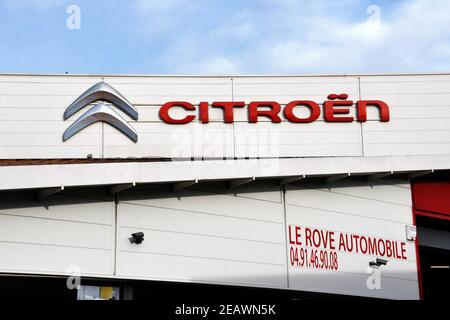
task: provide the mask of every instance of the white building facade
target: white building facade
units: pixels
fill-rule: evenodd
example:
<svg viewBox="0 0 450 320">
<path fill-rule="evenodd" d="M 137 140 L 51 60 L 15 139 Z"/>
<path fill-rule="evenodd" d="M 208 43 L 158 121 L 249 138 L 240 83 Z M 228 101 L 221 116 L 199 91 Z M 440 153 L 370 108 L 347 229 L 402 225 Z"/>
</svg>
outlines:
<svg viewBox="0 0 450 320">
<path fill-rule="evenodd" d="M 117 281 L 154 281 L 257 288 L 391 299 L 420 299 L 423 295 L 420 260 L 420 224 L 416 230 L 417 215 L 438 221 L 448 221 L 448 172 L 450 165 L 450 74 L 335 75 L 325 76 L 187 76 L 37 75 L 3 74 L 0 78 L 0 271 L 3 276 L 20 275 L 66 277 L 75 269 L 83 279 L 111 279 Z M 424 233 L 425 246 L 450 251 L 447 231 Z M 144 232 L 144 240 L 139 244 L 130 242 L 131 233 Z"/>
</svg>

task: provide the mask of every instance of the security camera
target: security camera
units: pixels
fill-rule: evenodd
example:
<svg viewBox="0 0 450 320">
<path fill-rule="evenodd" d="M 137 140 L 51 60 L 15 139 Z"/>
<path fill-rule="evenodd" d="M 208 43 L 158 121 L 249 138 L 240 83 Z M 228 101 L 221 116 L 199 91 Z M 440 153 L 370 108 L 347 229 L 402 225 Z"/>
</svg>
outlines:
<svg viewBox="0 0 450 320">
<path fill-rule="evenodd" d="M 377 258 L 376 257 L 376 261 L 370 261 L 369 264 L 370 267 L 380 267 L 382 265 L 386 265 L 388 261 L 388 260 Z"/>
<path fill-rule="evenodd" d="M 130 238 L 128 238 L 130 242 L 130 243 L 141 244 L 144 240 L 144 233 L 142 232 L 138 232 L 136 233 L 132 233 Z"/>
</svg>

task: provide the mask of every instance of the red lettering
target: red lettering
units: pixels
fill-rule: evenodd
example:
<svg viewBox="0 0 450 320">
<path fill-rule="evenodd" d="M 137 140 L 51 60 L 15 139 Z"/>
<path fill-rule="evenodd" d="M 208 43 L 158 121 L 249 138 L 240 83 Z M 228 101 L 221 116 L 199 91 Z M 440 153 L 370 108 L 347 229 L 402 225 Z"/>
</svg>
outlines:
<svg viewBox="0 0 450 320">
<path fill-rule="evenodd" d="M 366 254 L 367 252 L 367 248 L 368 246 L 367 242 L 367 238 L 365 236 L 361 236 L 360 241 L 360 249 L 363 254 Z"/>
<path fill-rule="evenodd" d="M 263 116 L 268 118 L 274 123 L 281 123 L 281 118 L 277 115 L 281 110 L 280 104 L 276 102 L 270 101 L 264 102 L 261 101 L 257 102 L 251 102 L 248 107 L 248 114 L 250 123 L 258 123 L 258 116 Z M 257 110 L 261 107 L 269 107 L 269 110 Z"/>
<path fill-rule="evenodd" d="M 384 256 L 385 254 L 385 244 L 383 240 L 382 239 L 378 239 L 378 251 L 379 255 Z M 381 245 L 382 243 L 382 251 L 381 248 L 380 243 Z"/>
<path fill-rule="evenodd" d="M 330 246 L 330 236 L 329 231 L 320 230 L 322 244 L 324 248 L 329 248 Z"/>
<path fill-rule="evenodd" d="M 352 236 L 355 241 L 355 252 L 357 252 L 358 254 L 359 250 L 358 241 L 360 237 L 359 235 L 354 235 Z"/>
<path fill-rule="evenodd" d="M 406 249 L 405 247 L 406 245 L 403 241 L 401 244 L 401 258 L 405 260 L 407 259 L 406 254 Z"/>
<path fill-rule="evenodd" d="M 321 237 L 320 232 L 316 229 L 314 229 L 313 234 L 313 243 L 315 247 L 320 247 L 321 243 Z"/>
<path fill-rule="evenodd" d="M 207 102 L 200 102 L 199 107 L 199 114 L 200 122 L 203 123 L 209 123 L 209 103 Z"/>
<path fill-rule="evenodd" d="M 330 234 L 330 248 L 331 250 L 335 250 L 335 249 L 334 240 L 335 242 L 334 235 L 335 235 L 334 231 L 331 231 Z"/>
<path fill-rule="evenodd" d="M 297 245 L 301 245 L 301 243 L 300 239 L 301 235 L 300 233 L 301 227 L 297 226 L 295 228 L 295 234 L 296 238 L 295 236 L 296 243 Z"/>
<path fill-rule="evenodd" d="M 289 240 L 289 244 L 294 245 L 295 243 L 294 239 L 293 241 L 292 238 L 291 227 L 289 224 L 288 229 L 288 234 Z"/>
<path fill-rule="evenodd" d="M 320 107 L 316 102 L 308 100 L 295 100 L 288 103 L 284 108 L 283 112 L 284 116 L 289 122 L 296 123 L 310 123 L 316 121 L 320 116 Z M 347 100 L 348 94 L 330 94 L 327 101 L 324 102 L 324 120 L 327 122 L 351 122 L 355 120 L 352 116 L 347 116 L 350 112 L 349 107 L 353 105 L 353 101 Z M 279 123 L 282 121 L 279 115 L 281 111 L 281 107 L 279 103 L 274 101 L 253 101 L 248 106 L 248 122 L 257 124 L 259 116 L 268 118 L 272 123 Z M 199 117 L 199 121 L 204 124 L 209 123 L 209 107 L 220 108 L 223 110 L 223 115 L 224 123 L 230 123 L 234 122 L 234 108 L 241 108 L 245 107 L 245 102 L 241 101 L 222 101 L 210 103 L 204 101 L 199 103 L 198 109 Z M 385 102 L 378 100 L 360 100 L 356 102 L 356 120 L 360 122 L 367 122 L 367 107 L 374 107 L 378 109 L 380 121 L 387 122 L 390 120 L 390 114 L 389 107 Z M 195 115 L 189 114 L 181 119 L 174 119 L 169 114 L 170 109 L 174 107 L 178 107 L 188 111 L 195 111 L 196 109 L 191 103 L 182 101 L 172 101 L 164 104 L 159 111 L 160 118 L 165 122 L 171 124 L 185 124 L 190 122 L 195 119 Z M 301 116 L 295 115 L 294 110 L 298 107 L 304 107 L 308 109 L 309 115 Z"/>
<path fill-rule="evenodd" d="M 367 106 L 373 106 L 378 108 L 381 122 L 388 122 L 390 119 L 390 114 L 388 105 L 384 102 L 379 100 L 361 100 L 357 102 L 357 121 L 362 122 L 366 122 L 367 120 Z"/>
<path fill-rule="evenodd" d="M 191 103 L 179 101 L 175 101 L 173 102 L 168 102 L 166 103 L 160 108 L 159 113 L 160 118 L 165 122 L 171 124 L 185 124 L 190 122 L 195 119 L 195 115 L 188 115 L 184 118 L 180 119 L 173 119 L 169 114 L 169 110 L 173 107 L 180 107 L 186 110 L 190 111 L 194 111 L 196 109 L 195 108 Z"/>
<path fill-rule="evenodd" d="M 339 245 L 338 250 L 347 251 L 347 249 L 345 243 L 344 234 L 341 233 L 339 239 Z"/>
<path fill-rule="evenodd" d="M 398 253 L 398 247 L 399 243 L 397 241 L 393 241 L 393 257 L 399 259 L 400 257 Z"/>
<path fill-rule="evenodd" d="M 345 106 L 349 106 L 353 105 L 353 101 L 349 100 L 349 101 L 345 100 L 343 101 L 325 101 L 324 104 L 324 113 L 325 113 L 324 117 L 325 121 L 330 122 L 351 122 L 354 120 L 353 117 L 337 117 L 334 115 L 341 114 L 349 114 L 351 109 L 347 108 L 334 108 L 336 107 Z"/>
<path fill-rule="evenodd" d="M 298 100 L 300 101 L 293 101 L 287 104 L 284 109 L 283 113 L 287 120 L 294 123 L 309 123 L 314 121 L 317 120 L 320 115 L 320 108 L 318 104 L 312 101 L 308 101 L 304 100 L 305 101 Z M 310 116 L 307 118 L 299 118 L 294 115 L 293 111 L 296 106 L 304 106 L 308 108 L 310 112 Z"/>
<path fill-rule="evenodd" d="M 386 240 L 386 256 L 388 257 L 392 257 L 392 242 L 388 240 L 387 242 Z"/>
<path fill-rule="evenodd" d="M 233 123 L 234 121 L 234 117 L 233 112 L 235 107 L 243 107 L 245 106 L 245 102 L 236 102 L 232 101 L 234 102 L 213 102 L 212 107 L 221 108 L 223 109 L 224 115 L 224 122 L 227 123 Z"/>
<path fill-rule="evenodd" d="M 294 227 L 295 232 L 295 236 L 294 239 L 293 239 L 291 231 L 291 227 L 290 225 L 288 229 L 289 237 L 289 243 L 292 245 L 301 245 L 301 239 L 300 241 L 301 235 L 301 227 L 297 226 Z"/>
<path fill-rule="evenodd" d="M 312 246 L 311 239 L 311 230 L 309 228 L 305 228 L 305 245 L 308 246 Z"/>
<path fill-rule="evenodd" d="M 378 253 L 376 242 L 376 238 L 370 238 L 369 236 L 368 243 L 368 254 L 371 255 L 377 255 Z"/>
</svg>

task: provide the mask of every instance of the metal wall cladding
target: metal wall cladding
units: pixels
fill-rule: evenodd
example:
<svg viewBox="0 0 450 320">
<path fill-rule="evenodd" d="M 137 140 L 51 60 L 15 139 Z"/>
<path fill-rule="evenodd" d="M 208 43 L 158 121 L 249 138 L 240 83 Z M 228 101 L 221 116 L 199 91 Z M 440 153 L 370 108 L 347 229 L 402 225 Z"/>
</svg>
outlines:
<svg viewBox="0 0 450 320">
<path fill-rule="evenodd" d="M 281 288 L 286 288 L 286 269 L 283 208 L 281 200 L 281 192 L 277 190 L 268 192 L 231 194 L 216 194 L 212 192 L 196 191 L 179 192 L 180 199 L 171 197 L 136 200 L 122 200 L 118 207 L 118 233 L 117 272 L 120 276 L 177 281 L 202 282 L 223 284 Z M 125 237 L 135 230 L 145 231 L 146 239 L 141 246 L 132 246 Z"/>
<path fill-rule="evenodd" d="M 48 203 L 48 209 L 30 200 L 25 201 L 18 196 L 14 203 L 5 200 L 0 211 L 0 272 L 67 275 L 70 266 L 78 266 L 82 275 L 86 276 L 251 286 L 399 299 L 419 299 L 416 257 L 414 242 L 406 241 L 405 226 L 412 224 L 411 193 L 409 184 L 377 184 L 370 186 L 343 182 L 329 189 L 311 185 L 288 188 L 285 194 L 276 186 L 257 187 L 250 184 L 230 193 L 215 188 L 201 189 L 185 189 L 174 194 L 165 190 L 136 190 L 119 195 L 119 202 L 100 200 L 96 201 L 81 196 L 57 195 Z M 338 251 L 339 259 L 338 271 L 290 266 L 289 227 L 293 225 L 363 235 L 405 242 L 406 260 L 389 258 L 381 273 L 381 289 L 367 289 L 368 263 L 378 256 Z M 145 232 L 144 241 L 138 245 L 130 243 L 128 239 L 133 232 Z"/>
<path fill-rule="evenodd" d="M 0 210 L 0 272 L 9 273 L 23 273 L 61 275 L 69 275 L 75 274 L 97 276 L 111 276 L 113 272 L 114 224 L 114 203 L 110 201 L 103 201 L 95 202 L 88 198 L 59 196 L 48 205 L 38 204 L 35 200 L 18 197 L 15 202 L 3 200 Z"/>
<path fill-rule="evenodd" d="M 330 270 L 314 267 L 301 267 L 289 265 L 289 283 L 292 288 L 297 288 L 302 290 L 385 298 L 396 299 L 419 299 L 419 293 L 415 241 L 406 241 L 405 225 L 413 225 L 413 218 L 410 185 L 401 183 L 389 185 L 377 184 L 370 186 L 349 186 L 327 189 L 319 187 L 314 188 L 308 187 L 286 191 L 286 210 L 287 224 L 304 228 L 332 231 L 337 235 L 341 233 L 389 240 L 405 243 L 405 259 L 390 257 L 386 265 L 380 268 L 379 288 L 368 286 L 367 282 L 373 271 L 369 266 L 369 262 L 381 257 L 355 251 L 348 252 L 338 246 L 339 237 L 335 236 L 336 241 L 335 245 L 339 266 L 337 270 Z M 306 248 L 311 252 L 311 248 L 307 247 L 304 238 L 301 248 Z M 322 246 L 317 251 L 332 252 Z"/>
<path fill-rule="evenodd" d="M 0 159 L 53 158 L 84 158 L 90 153 L 94 158 L 135 157 L 154 157 L 177 158 L 202 157 L 278 157 L 406 155 L 448 154 L 450 149 L 450 90 L 450 75 L 431 74 L 425 75 L 297 76 L 239 76 L 235 77 L 177 76 L 76 76 L 0 75 Z M 202 101 L 212 102 L 217 101 L 276 101 L 283 105 L 293 100 L 306 99 L 322 104 L 329 93 L 348 93 L 351 100 L 366 99 L 381 99 L 390 105 L 391 122 L 379 122 L 376 108 L 369 108 L 367 123 L 326 123 L 321 116 L 316 122 L 305 124 L 295 124 L 284 120 L 278 125 L 261 116 L 258 124 L 247 123 L 247 108 L 235 109 L 235 123 L 229 124 L 223 123 L 223 112 L 219 109 L 210 109 L 210 124 L 201 124 L 196 120 L 186 125 L 171 125 L 160 121 L 158 112 L 161 105 L 169 101 L 187 101 L 195 105 Z M 138 143 L 134 143 L 108 124 L 96 123 L 83 130 L 64 143 L 61 137 L 66 128 L 90 107 L 84 108 L 63 122 L 63 111 L 89 87 L 101 81 L 105 81 L 116 89 L 138 109 L 140 119 L 136 121 L 117 110 L 138 133 Z M 174 115 L 181 115 L 182 110 L 173 110 Z M 352 106 L 351 115 L 355 112 Z"/>
</svg>

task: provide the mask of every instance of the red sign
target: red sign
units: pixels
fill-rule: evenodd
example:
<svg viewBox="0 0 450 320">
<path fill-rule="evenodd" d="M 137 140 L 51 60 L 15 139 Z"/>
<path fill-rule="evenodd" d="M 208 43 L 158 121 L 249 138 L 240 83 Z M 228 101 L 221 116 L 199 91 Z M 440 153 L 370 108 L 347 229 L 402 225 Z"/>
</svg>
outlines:
<svg viewBox="0 0 450 320">
<path fill-rule="evenodd" d="M 186 124 L 191 122 L 196 119 L 200 122 L 204 124 L 209 122 L 209 112 L 210 108 L 218 108 L 222 109 L 225 123 L 234 123 L 234 108 L 248 108 L 248 123 L 257 123 L 260 117 L 268 118 L 272 123 L 280 123 L 282 120 L 280 115 L 283 114 L 284 118 L 293 123 L 310 123 L 315 121 L 321 116 L 321 108 L 318 103 L 308 100 L 296 100 L 288 103 L 282 108 L 280 103 L 273 101 L 254 101 L 247 104 L 241 101 L 210 102 L 200 102 L 197 108 L 191 103 L 183 101 L 173 101 L 165 103 L 159 110 L 160 119 L 169 124 Z M 328 95 L 328 100 L 324 101 L 323 106 L 323 117 L 326 122 L 351 122 L 355 121 L 362 122 L 367 122 L 367 107 L 374 107 L 378 109 L 380 122 L 388 122 L 390 118 L 389 111 L 389 106 L 384 102 L 380 100 L 359 100 L 355 102 L 347 99 L 349 95 L 345 94 L 332 94 Z M 176 119 L 170 116 L 169 111 L 173 108 L 180 108 L 186 110 L 186 116 Z M 306 108 L 310 114 L 306 117 L 300 118 L 293 113 L 295 108 Z M 350 109 L 354 104 L 356 107 L 356 119 L 350 115 Z"/>
<path fill-rule="evenodd" d="M 365 235 L 361 235 L 302 226 L 296 225 L 288 225 L 289 254 L 291 266 L 315 268 L 331 270 L 339 270 L 339 255 L 342 253 L 351 253 L 395 259 L 403 260 L 407 260 L 406 251 L 406 243 L 401 241 L 387 239 Z"/>
</svg>

